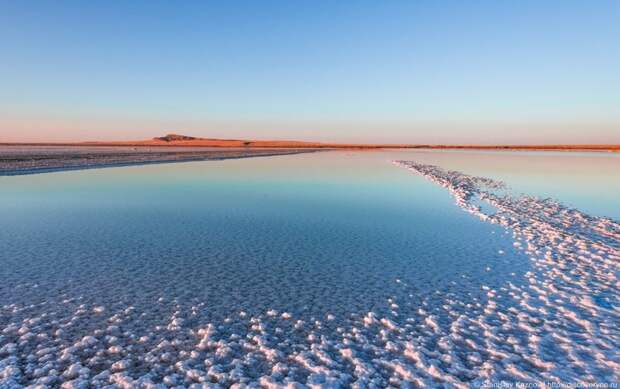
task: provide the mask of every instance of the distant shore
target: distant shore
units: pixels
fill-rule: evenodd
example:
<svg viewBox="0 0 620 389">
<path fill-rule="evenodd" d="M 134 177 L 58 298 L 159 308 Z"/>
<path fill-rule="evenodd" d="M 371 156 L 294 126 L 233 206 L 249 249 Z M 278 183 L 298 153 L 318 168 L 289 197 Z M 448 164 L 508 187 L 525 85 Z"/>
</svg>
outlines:
<svg viewBox="0 0 620 389">
<path fill-rule="evenodd" d="M 464 150 L 549 151 L 585 151 L 620 152 L 620 144 L 550 144 L 528 145 L 482 145 L 476 144 L 460 145 L 426 144 L 365 144 L 297 141 L 291 140 L 255 140 L 200 138 L 174 134 L 169 134 L 165 136 L 146 140 L 128 141 L 101 141 L 79 142 L 42 142 L 38 143 L 32 142 L 14 143 L 0 142 L 0 146 L 54 146 L 73 147 L 77 146 L 100 147 L 178 147 L 183 148 L 187 147 L 202 148 L 207 147 L 212 148 L 277 149 L 355 149 L 359 150 L 368 149 L 431 149 Z"/>
<path fill-rule="evenodd" d="M 620 152 L 620 145 L 439 145 L 417 144 L 348 144 L 266 140 L 207 139 L 174 134 L 141 141 L 134 141 L 39 143 L 0 143 L 0 176 L 32 174 L 64 170 L 76 170 L 120 166 L 161 163 L 230 159 L 293 154 L 329 150 L 379 150 L 384 149 L 451 150 L 518 151 L 561 151 Z"/>
</svg>

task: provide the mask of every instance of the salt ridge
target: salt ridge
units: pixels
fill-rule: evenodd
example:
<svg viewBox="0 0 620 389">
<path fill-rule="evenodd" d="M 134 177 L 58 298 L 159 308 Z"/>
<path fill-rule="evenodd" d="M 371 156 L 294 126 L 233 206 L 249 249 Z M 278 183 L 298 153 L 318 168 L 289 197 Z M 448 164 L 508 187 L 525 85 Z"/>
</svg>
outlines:
<svg viewBox="0 0 620 389">
<path fill-rule="evenodd" d="M 393 161 L 396 165 L 408 169 L 449 190 L 461 208 L 485 221 L 502 226 L 513 233 L 514 247 L 527 253 L 533 262 L 533 270 L 527 273 L 528 287 L 519 287 L 508 283 L 503 299 L 495 298 L 497 291 L 489 290 L 490 299 L 483 314 L 472 320 L 484 331 L 485 353 L 498 353 L 515 362 L 496 365 L 487 363 L 487 371 L 478 374 L 491 378 L 504 377 L 508 380 L 543 382 L 551 381 L 596 383 L 605 382 L 617 382 L 620 378 L 620 306 L 618 301 L 620 285 L 617 275 L 620 268 L 620 224 L 608 218 L 595 217 L 565 206 L 551 199 L 540 199 L 529 196 L 515 196 L 505 192 L 506 186 L 503 182 L 453 171 L 446 171 L 437 166 L 420 164 L 410 161 Z M 484 201 L 496 209 L 495 213 L 484 213 L 477 201 Z M 503 352 L 501 343 L 512 344 L 512 353 Z"/>
</svg>

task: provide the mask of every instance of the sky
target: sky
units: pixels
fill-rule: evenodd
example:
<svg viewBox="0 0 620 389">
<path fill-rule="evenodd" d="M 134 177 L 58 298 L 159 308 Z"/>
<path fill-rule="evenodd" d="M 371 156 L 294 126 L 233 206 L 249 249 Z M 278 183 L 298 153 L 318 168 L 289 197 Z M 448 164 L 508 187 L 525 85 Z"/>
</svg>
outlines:
<svg viewBox="0 0 620 389">
<path fill-rule="evenodd" d="M 203 137 L 263 139 L 293 139 L 348 142 L 515 144 L 556 143 L 620 143 L 620 1 L 542 1 L 305 1 L 49 1 L 4 1 L 0 7 L 0 142 L 35 141 L 136 140 L 172 132 Z"/>
</svg>

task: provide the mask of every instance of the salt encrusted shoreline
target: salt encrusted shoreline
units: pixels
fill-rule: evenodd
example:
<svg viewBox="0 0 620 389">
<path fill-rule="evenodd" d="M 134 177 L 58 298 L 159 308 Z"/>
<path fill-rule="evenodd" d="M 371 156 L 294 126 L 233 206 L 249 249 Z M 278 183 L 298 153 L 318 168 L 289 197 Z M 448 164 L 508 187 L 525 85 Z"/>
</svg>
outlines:
<svg viewBox="0 0 620 389">
<path fill-rule="evenodd" d="M 590 216 L 548 200 L 497 194 L 505 189 L 503 183 L 408 161 L 394 162 L 449 189 L 462 208 L 488 222 L 498 224 L 514 234 L 515 247 L 531 256 L 533 267 L 522 284 L 511 278 L 498 288 L 482 285 L 488 299 L 482 301 L 447 293 L 437 300 L 417 299 L 415 313 L 401 308 L 408 302 L 389 299 L 390 313 L 382 315 L 375 312 L 353 313 L 345 319 L 329 316 L 308 318 L 272 309 L 254 316 L 242 311 L 216 323 L 197 320 L 201 311 L 209 309 L 208 303 L 161 298 L 145 311 L 121 300 L 102 305 L 85 302 L 81 296 L 55 295 L 41 304 L 9 303 L 0 307 L 0 388 L 35 387 L 212 387 L 320 388 L 351 387 L 478 387 L 485 383 L 512 382 L 617 382 L 620 378 L 620 313 L 618 301 L 619 225 L 615 221 Z M 480 200 L 495 206 L 496 213 L 484 213 L 477 204 Z"/>
<path fill-rule="evenodd" d="M 74 146 L 70 147 L 46 147 L 6 146 L 0 148 L 0 176 L 7 176 L 46 173 L 60 171 L 89 169 L 165 163 L 233 159 L 297 154 L 318 151 L 311 149 L 271 149 L 213 148 L 203 149 L 197 148 L 161 147 L 157 148 L 103 147 Z"/>
</svg>

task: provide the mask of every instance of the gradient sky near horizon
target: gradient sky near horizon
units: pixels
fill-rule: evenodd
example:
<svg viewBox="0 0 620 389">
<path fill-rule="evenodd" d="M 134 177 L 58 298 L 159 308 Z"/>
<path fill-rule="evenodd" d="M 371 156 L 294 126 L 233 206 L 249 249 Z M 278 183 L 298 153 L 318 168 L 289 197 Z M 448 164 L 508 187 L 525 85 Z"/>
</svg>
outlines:
<svg viewBox="0 0 620 389">
<path fill-rule="evenodd" d="M 5 1 L 0 7 L 0 141 L 128 140 L 149 138 L 170 132 L 207 137 L 425 143 L 620 143 L 620 1 L 242 1 L 126 1 Z"/>
</svg>

